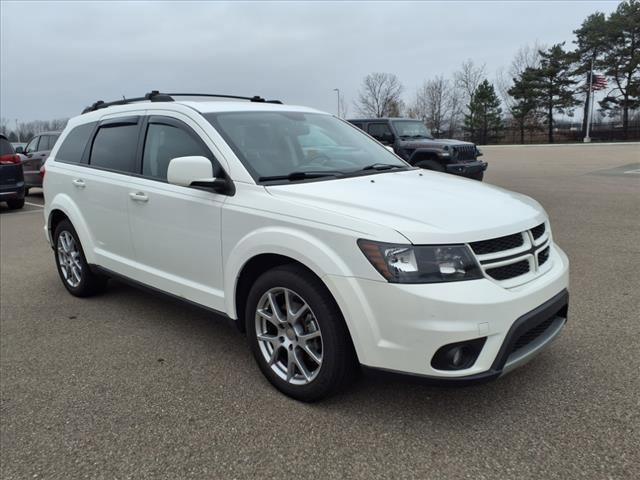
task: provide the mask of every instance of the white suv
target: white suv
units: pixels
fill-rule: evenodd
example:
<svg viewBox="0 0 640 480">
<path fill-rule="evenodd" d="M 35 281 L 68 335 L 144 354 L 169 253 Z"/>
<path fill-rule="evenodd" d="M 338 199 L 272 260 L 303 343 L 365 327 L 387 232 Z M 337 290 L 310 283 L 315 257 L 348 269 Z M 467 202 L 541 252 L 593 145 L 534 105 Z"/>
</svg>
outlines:
<svg viewBox="0 0 640 480">
<path fill-rule="evenodd" d="M 546 213 L 536 200 L 475 181 L 413 168 L 356 127 L 330 114 L 253 97 L 242 101 L 175 101 L 170 95 L 154 92 L 138 99 L 96 104 L 69 122 L 46 163 L 44 186 L 46 231 L 63 284 L 72 295 L 86 296 L 103 290 L 109 277 L 121 278 L 171 295 L 233 318 L 245 333 L 261 371 L 274 386 L 296 399 L 311 401 L 333 392 L 354 378 L 359 366 L 463 383 L 494 378 L 529 360 L 561 333 L 567 318 L 568 258 L 553 241 Z"/>
</svg>

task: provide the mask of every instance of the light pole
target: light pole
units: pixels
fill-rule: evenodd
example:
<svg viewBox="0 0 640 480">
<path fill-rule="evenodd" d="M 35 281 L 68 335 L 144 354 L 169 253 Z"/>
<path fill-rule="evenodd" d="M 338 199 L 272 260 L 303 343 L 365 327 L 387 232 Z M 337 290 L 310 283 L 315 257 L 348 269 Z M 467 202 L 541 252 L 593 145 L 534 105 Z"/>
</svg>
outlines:
<svg viewBox="0 0 640 480">
<path fill-rule="evenodd" d="M 340 91 L 338 88 L 334 88 L 333 91 L 335 91 L 337 94 L 337 116 L 340 117 Z"/>
<path fill-rule="evenodd" d="M 589 101 L 587 105 L 587 111 L 586 134 L 583 140 L 584 143 L 591 143 L 590 132 L 591 121 L 593 106 L 593 99 L 594 93 L 592 88 L 593 84 L 593 56 L 591 62 L 590 69 L 588 90 L 589 96 Z"/>
<path fill-rule="evenodd" d="M 20 137 L 19 131 L 18 128 L 18 120 L 16 117 L 15 121 L 16 129 L 16 135 L 18 139 L 18 142 L 21 142 Z"/>
</svg>

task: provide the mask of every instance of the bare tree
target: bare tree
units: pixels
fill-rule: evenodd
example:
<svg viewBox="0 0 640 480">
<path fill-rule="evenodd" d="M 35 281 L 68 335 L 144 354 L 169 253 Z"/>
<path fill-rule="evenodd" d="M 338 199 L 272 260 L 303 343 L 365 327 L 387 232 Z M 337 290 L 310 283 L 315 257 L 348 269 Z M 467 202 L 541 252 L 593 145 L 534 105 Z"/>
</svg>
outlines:
<svg viewBox="0 0 640 480">
<path fill-rule="evenodd" d="M 504 105 L 507 118 L 507 123 L 520 132 L 520 142 L 524 144 L 524 131 L 540 127 L 540 116 L 538 111 L 534 108 L 524 108 L 522 99 L 518 100 L 512 96 L 509 92 L 514 86 L 516 80 L 520 80 L 525 72 L 540 67 L 540 51 L 546 49 L 545 45 L 536 42 L 531 45 L 526 45 L 518 49 L 513 59 L 507 69 L 502 69 L 498 70 L 496 77 L 495 85 Z"/>
<path fill-rule="evenodd" d="M 441 137 L 448 127 L 447 123 L 450 118 L 452 92 L 450 82 L 442 76 L 438 76 L 433 79 L 427 81 L 418 89 L 411 111 L 414 117 L 421 119 L 436 137 Z"/>
<path fill-rule="evenodd" d="M 363 82 L 358 99 L 355 105 L 361 115 L 379 118 L 386 116 L 398 116 L 401 112 L 403 105 L 401 97 L 404 88 L 395 74 L 374 72 L 366 76 Z"/>
<path fill-rule="evenodd" d="M 507 69 L 501 68 L 497 71 L 495 83 L 497 89 L 505 106 L 509 109 L 513 102 L 513 98 L 508 94 L 508 90 L 512 87 L 514 78 L 519 78 L 527 68 L 538 68 L 540 63 L 540 56 L 539 51 L 547 49 L 546 45 L 536 42 L 531 45 L 526 45 L 519 48 Z"/>
<path fill-rule="evenodd" d="M 487 76 L 485 64 L 479 65 L 475 64 L 471 58 L 462 63 L 460 70 L 454 73 L 455 86 L 462 90 L 464 96 L 463 100 L 465 104 L 469 102 L 479 85 Z"/>
<path fill-rule="evenodd" d="M 463 113 L 471 113 L 468 107 L 476 90 L 480 84 L 487 76 L 485 64 L 480 65 L 476 65 L 472 59 L 468 59 L 462 63 L 460 70 L 454 73 L 454 84 L 461 103 L 464 107 L 460 109 L 460 114 L 456 117 L 461 118 Z"/>
</svg>

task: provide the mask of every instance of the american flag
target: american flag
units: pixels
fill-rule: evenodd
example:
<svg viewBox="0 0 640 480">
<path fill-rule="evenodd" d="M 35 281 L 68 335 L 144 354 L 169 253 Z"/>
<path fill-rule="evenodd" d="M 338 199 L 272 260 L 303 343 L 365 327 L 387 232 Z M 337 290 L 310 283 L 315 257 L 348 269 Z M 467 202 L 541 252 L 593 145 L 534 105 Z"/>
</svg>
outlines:
<svg viewBox="0 0 640 480">
<path fill-rule="evenodd" d="M 592 89 L 592 91 L 596 91 L 605 89 L 607 86 L 607 80 L 605 76 L 597 74 L 593 74 Z"/>
</svg>

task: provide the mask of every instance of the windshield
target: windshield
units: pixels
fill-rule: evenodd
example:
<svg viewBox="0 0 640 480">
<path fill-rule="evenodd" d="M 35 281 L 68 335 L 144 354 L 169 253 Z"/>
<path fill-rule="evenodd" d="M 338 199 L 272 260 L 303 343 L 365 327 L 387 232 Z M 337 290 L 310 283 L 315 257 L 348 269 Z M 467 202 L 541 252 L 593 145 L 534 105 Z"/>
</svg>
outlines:
<svg viewBox="0 0 640 480">
<path fill-rule="evenodd" d="M 423 123 L 419 121 L 409 121 L 404 120 L 400 121 L 392 121 L 393 125 L 399 137 L 408 138 L 433 138 L 431 133 Z"/>
<path fill-rule="evenodd" d="M 311 113 L 289 112 L 224 112 L 204 114 L 205 118 L 218 130 L 256 181 L 299 180 L 310 178 L 325 178 L 372 173 L 378 171 L 396 169 L 407 169 L 411 167 L 355 127 L 330 115 Z"/>
</svg>

